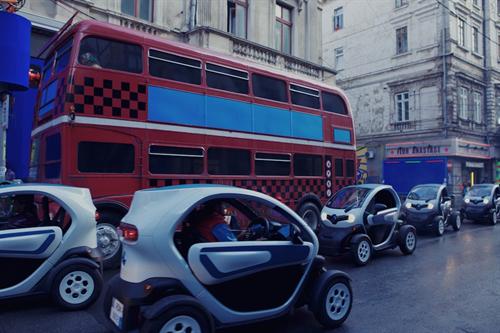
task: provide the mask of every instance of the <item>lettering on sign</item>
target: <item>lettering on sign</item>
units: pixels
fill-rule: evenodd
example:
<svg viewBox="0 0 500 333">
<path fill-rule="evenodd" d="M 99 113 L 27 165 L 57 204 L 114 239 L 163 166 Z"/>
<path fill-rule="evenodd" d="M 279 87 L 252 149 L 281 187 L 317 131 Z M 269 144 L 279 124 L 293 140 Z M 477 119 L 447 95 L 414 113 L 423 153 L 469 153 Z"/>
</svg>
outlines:
<svg viewBox="0 0 500 333">
<path fill-rule="evenodd" d="M 401 147 L 394 149 L 396 155 L 402 155 L 421 154 L 440 154 L 441 152 L 441 146 L 429 145 L 425 146 Z"/>
</svg>

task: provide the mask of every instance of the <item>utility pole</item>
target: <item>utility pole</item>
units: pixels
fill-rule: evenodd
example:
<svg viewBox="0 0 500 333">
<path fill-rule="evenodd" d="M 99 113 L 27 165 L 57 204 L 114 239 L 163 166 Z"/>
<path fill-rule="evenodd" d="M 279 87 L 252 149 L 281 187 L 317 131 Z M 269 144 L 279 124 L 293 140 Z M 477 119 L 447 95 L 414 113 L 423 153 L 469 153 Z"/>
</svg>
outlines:
<svg viewBox="0 0 500 333">
<path fill-rule="evenodd" d="M 7 169 L 6 166 L 6 147 L 7 131 L 9 119 L 10 93 L 4 92 L 0 96 L 0 182 L 4 182 Z"/>
<path fill-rule="evenodd" d="M 442 39 L 441 43 L 442 57 L 442 66 L 443 70 L 442 81 L 442 105 L 444 133 L 444 137 L 448 139 L 448 122 L 447 99 L 447 76 L 446 53 L 446 35 L 448 23 L 448 14 L 445 5 L 441 4 L 442 14 Z"/>
</svg>

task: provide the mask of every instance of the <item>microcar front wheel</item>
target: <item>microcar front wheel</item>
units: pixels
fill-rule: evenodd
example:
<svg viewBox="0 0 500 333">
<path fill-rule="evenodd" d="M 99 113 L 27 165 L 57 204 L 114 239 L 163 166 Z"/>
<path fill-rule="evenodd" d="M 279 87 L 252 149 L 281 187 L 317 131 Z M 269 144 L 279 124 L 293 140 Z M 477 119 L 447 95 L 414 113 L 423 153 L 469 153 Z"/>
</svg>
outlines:
<svg viewBox="0 0 500 333">
<path fill-rule="evenodd" d="M 314 316 L 318 322 L 327 328 L 334 328 L 339 326 L 346 320 L 350 313 L 353 299 L 352 289 L 348 280 L 344 278 L 334 278 L 326 282 L 321 291 L 319 299 L 315 300 L 320 304 L 316 304 L 314 312 Z"/>
<path fill-rule="evenodd" d="M 366 237 L 361 237 L 355 241 L 351 245 L 351 255 L 355 263 L 359 266 L 363 266 L 367 264 L 371 258 L 372 254 L 372 246 L 371 242 L 369 238 L 365 236 Z"/>
<path fill-rule="evenodd" d="M 151 332 L 166 333 L 174 332 L 185 333 L 212 333 L 210 322 L 202 312 L 191 306 L 178 306 L 167 310 L 157 318 L 152 319 L 145 322 L 141 330 L 141 333 Z"/>
<path fill-rule="evenodd" d="M 73 265 L 65 268 L 56 274 L 51 291 L 52 297 L 55 303 L 65 309 L 70 310 L 80 310 L 86 308 L 95 302 L 99 296 L 102 288 L 102 278 L 100 272 L 97 270 L 84 265 Z"/>
<path fill-rule="evenodd" d="M 409 226 L 405 227 L 402 227 L 402 231 L 401 229 L 400 234 L 399 246 L 402 253 L 406 255 L 412 254 L 416 248 L 417 240 L 415 229 Z"/>
</svg>

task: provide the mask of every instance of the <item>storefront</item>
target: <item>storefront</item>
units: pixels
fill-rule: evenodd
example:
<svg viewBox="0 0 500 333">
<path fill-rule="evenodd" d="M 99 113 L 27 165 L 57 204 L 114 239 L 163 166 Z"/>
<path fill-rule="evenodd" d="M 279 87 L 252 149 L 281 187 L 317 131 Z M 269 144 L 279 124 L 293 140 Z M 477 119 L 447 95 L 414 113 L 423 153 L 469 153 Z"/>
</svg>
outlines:
<svg viewBox="0 0 500 333">
<path fill-rule="evenodd" d="M 402 195 L 415 185 L 425 183 L 447 183 L 455 194 L 462 194 L 464 186 L 470 186 L 477 183 L 488 182 L 493 182 L 493 169 L 490 145 L 456 138 L 422 141 L 414 142 L 400 142 L 385 144 L 385 155 L 383 173 L 384 182 L 393 186 Z"/>
</svg>

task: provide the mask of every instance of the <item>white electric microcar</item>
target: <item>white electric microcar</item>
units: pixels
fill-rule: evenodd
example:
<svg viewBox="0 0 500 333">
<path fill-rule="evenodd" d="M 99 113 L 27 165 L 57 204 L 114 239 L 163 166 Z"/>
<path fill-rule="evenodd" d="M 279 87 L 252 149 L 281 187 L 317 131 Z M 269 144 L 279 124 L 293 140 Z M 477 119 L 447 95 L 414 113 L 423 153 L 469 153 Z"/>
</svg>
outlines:
<svg viewBox="0 0 500 333">
<path fill-rule="evenodd" d="M 70 310 L 82 309 L 92 304 L 98 297 L 102 288 L 101 256 L 96 244 L 96 211 L 88 189 L 45 184 L 0 185 L 0 262 L 2 269 L 0 276 L 0 300 L 37 294 L 50 294 L 56 304 Z"/>
<path fill-rule="evenodd" d="M 343 323 L 351 312 L 352 292 L 349 276 L 343 272 L 325 269 L 324 259 L 318 256 L 318 241 L 313 231 L 295 212 L 277 200 L 261 193 L 229 186 L 200 184 L 176 186 L 138 191 L 134 196 L 131 208 L 119 227 L 123 235 L 123 254 L 120 274 L 110 280 L 104 302 L 105 314 L 111 329 L 116 332 L 182 332 L 203 333 L 212 332 L 217 328 L 240 325 L 286 315 L 295 307 L 307 305 L 320 323 L 327 327 L 336 327 Z M 215 203 L 224 206 L 223 214 L 227 229 L 233 234 L 228 241 L 207 241 L 207 238 L 199 237 L 197 231 L 206 227 L 204 220 L 197 215 L 198 210 Z"/>
</svg>

